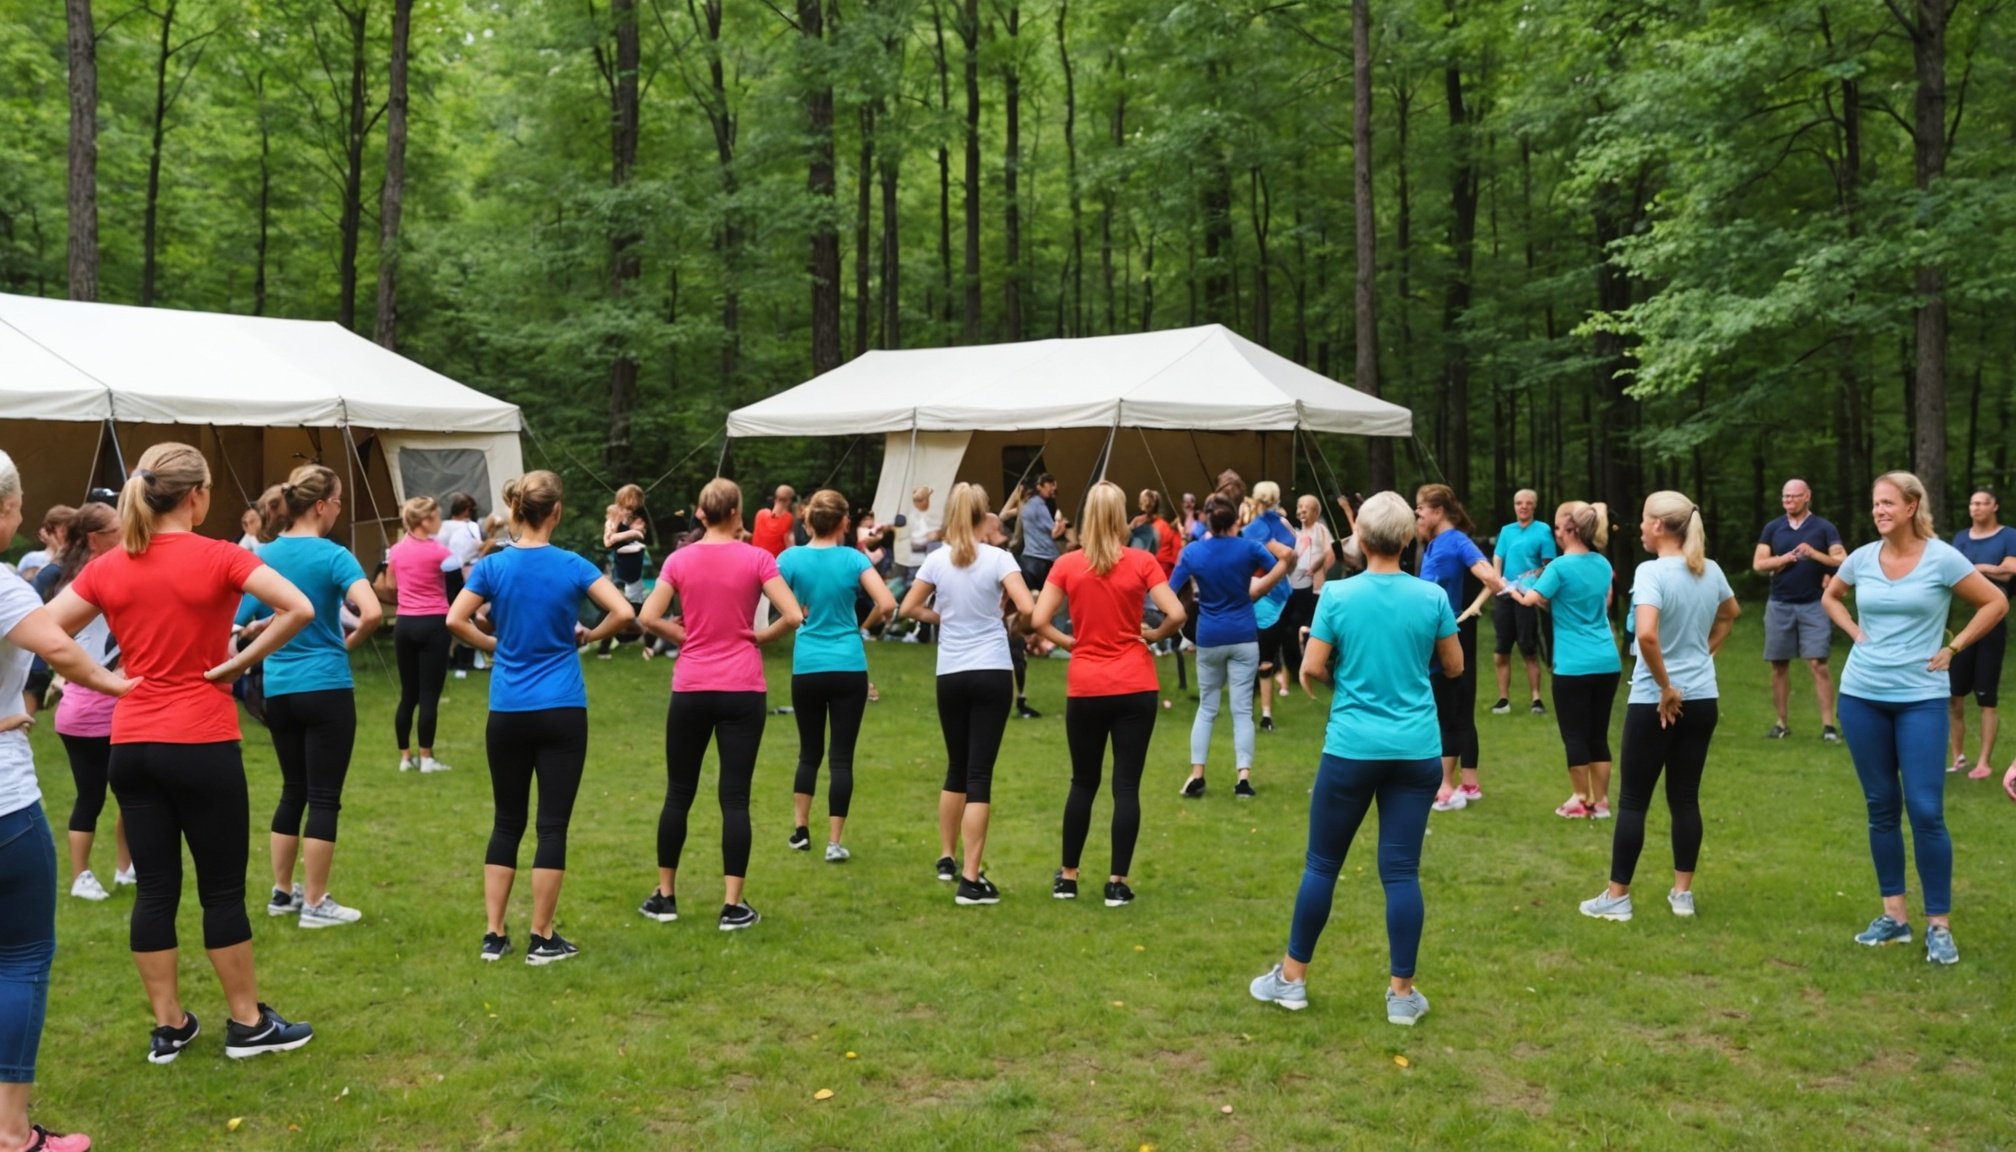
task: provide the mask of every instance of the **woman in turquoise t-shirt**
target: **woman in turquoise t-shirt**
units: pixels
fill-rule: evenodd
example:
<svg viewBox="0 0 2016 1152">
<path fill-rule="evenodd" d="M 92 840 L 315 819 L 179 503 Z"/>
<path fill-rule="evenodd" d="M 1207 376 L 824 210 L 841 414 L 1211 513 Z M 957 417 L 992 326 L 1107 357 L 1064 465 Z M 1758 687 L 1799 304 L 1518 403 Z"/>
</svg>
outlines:
<svg viewBox="0 0 2016 1152">
<path fill-rule="evenodd" d="M 349 652 L 365 642 L 382 621 L 382 608 L 354 554 L 326 538 L 341 513 L 342 485 L 335 473 L 325 466 L 310 463 L 296 468 L 285 483 L 268 488 L 259 501 L 266 539 L 259 558 L 303 592 L 315 607 L 315 619 L 264 661 L 266 720 L 282 775 L 281 793 L 271 824 L 270 852 L 274 885 L 267 909 L 269 916 L 296 914 L 303 929 L 354 923 L 362 914 L 331 899 L 327 891 L 343 787 L 355 742 L 356 710 Z M 340 611 L 346 600 L 354 607 L 360 624 L 345 640 Z M 304 858 L 305 885 L 292 882 L 297 859 Z M 253 635 L 265 624 L 254 623 L 244 633 Z"/>
<path fill-rule="evenodd" d="M 1610 818 L 1609 787 L 1612 766 L 1608 730 L 1622 667 L 1608 618 L 1614 571 L 1600 551 L 1608 542 L 1608 506 L 1577 501 L 1560 505 L 1554 518 L 1554 536 L 1561 554 L 1541 572 L 1531 589 L 1515 589 L 1510 595 L 1528 608 L 1550 608 L 1554 626 L 1553 707 L 1564 746 L 1573 794 L 1555 813 L 1564 818 Z"/>
<path fill-rule="evenodd" d="M 1952 846 L 1942 815 L 1951 659 L 2001 623 L 2008 601 L 1958 550 L 1937 538 L 1918 477 L 1895 471 L 1878 478 L 1873 487 L 1873 522 L 1882 539 L 1855 550 L 1843 564 L 1821 598 L 1828 615 L 1854 642 L 1841 679 L 1840 720 L 1866 799 L 1870 845 L 1884 910 L 1855 940 L 1869 946 L 1910 942 L 1900 812 L 1910 816 L 1927 923 L 1927 961 L 1951 965 L 1959 959 L 1950 929 Z M 1975 608 L 1969 624 L 1949 641 L 1944 636 L 1954 593 Z M 1846 595 L 1852 588 L 1857 598 L 1853 617 L 1846 606 Z"/>
<path fill-rule="evenodd" d="M 831 720 L 829 838 L 825 851 L 826 862 L 842 862 L 850 857 L 841 840 L 853 793 L 853 756 L 870 688 L 861 629 L 872 629 L 895 613 L 896 601 L 862 550 L 849 544 L 848 504 L 842 493 L 827 489 L 812 494 L 804 513 L 812 542 L 785 550 L 778 558 L 778 570 L 807 614 L 794 640 L 791 696 L 800 742 L 794 785 L 794 831 L 788 844 L 795 850 L 810 849 L 809 817 L 821 761 L 826 758 L 828 716 Z M 873 606 L 866 620 L 856 620 L 855 602 L 865 592 Z"/>
</svg>

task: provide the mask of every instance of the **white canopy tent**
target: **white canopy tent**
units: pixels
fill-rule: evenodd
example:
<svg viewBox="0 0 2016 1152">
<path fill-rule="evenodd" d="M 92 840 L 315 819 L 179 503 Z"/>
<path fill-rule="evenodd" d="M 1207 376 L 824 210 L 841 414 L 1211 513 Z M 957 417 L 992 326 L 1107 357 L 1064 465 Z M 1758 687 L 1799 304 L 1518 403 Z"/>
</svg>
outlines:
<svg viewBox="0 0 2016 1152">
<path fill-rule="evenodd" d="M 842 367 L 732 413 L 726 431 L 732 437 L 884 434 L 885 456 L 873 507 L 885 519 L 910 508 L 909 491 L 919 485 L 933 488 L 935 509 L 953 482 L 980 482 L 998 506 L 1004 487 L 1031 466 L 1054 473 L 1067 504 L 1102 474 L 1131 489 L 1156 488 L 1172 499 L 1185 489 L 1202 495 L 1223 468 L 1236 468 L 1248 481 L 1285 475 L 1292 467 L 1297 431 L 1405 438 L 1413 431 L 1410 410 L 1348 388 L 1217 325 L 1145 333 L 959 348 L 867 352 Z"/>
<path fill-rule="evenodd" d="M 353 490 L 336 531 L 367 555 L 378 547 L 407 495 L 470 491 L 484 511 L 500 502 L 502 483 L 522 472 L 518 407 L 484 395 L 330 323 L 85 303 L 0 294 L 0 444 L 20 465 L 34 508 L 78 501 L 93 484 L 114 485 L 148 445 L 169 439 L 192 443 L 210 456 L 219 499 L 206 531 L 236 536 L 235 503 L 252 498 L 303 460 L 319 460 L 338 471 Z"/>
</svg>

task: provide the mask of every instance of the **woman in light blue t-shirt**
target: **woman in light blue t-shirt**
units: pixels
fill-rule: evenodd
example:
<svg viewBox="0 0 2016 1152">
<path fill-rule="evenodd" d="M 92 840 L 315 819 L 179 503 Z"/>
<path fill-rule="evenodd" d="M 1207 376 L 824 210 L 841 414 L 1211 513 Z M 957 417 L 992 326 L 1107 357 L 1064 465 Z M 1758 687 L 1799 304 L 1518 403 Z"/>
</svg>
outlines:
<svg viewBox="0 0 2016 1152">
<path fill-rule="evenodd" d="M 777 558 L 780 573 L 806 612 L 805 621 L 795 635 L 791 692 L 800 745 L 794 783 L 794 830 L 788 846 L 801 851 L 811 846 L 808 823 L 820 765 L 827 755 L 828 716 L 831 724 L 828 862 L 844 862 L 850 855 L 841 842 L 853 790 L 853 755 L 868 698 L 869 682 L 861 629 L 872 629 L 894 614 L 897 605 L 885 582 L 860 549 L 849 544 L 846 497 L 835 490 L 817 491 L 807 502 L 805 520 L 813 541 L 786 550 Z M 864 592 L 874 604 L 866 620 L 857 620 L 855 602 Z"/>
<path fill-rule="evenodd" d="M 1573 794 L 1555 813 L 1564 818 L 1610 818 L 1609 787 L 1612 766 L 1608 730 L 1622 667 L 1608 617 L 1614 571 L 1600 550 L 1607 544 L 1609 513 L 1606 505 L 1575 501 L 1561 505 L 1555 514 L 1553 531 L 1560 553 L 1538 576 L 1531 588 L 1514 588 L 1509 597 L 1530 608 L 1550 607 L 1553 620 L 1554 654 L 1552 683 L 1555 715 L 1564 746 Z"/>
<path fill-rule="evenodd" d="M 1927 961 L 1951 965 L 1959 959 L 1950 929 L 1952 848 L 1943 817 L 1949 667 L 1953 658 L 2000 624 L 2008 601 L 1958 550 L 1936 538 L 1922 483 L 1911 473 L 1893 472 L 1879 477 L 1872 488 L 1872 517 L 1881 539 L 1853 551 L 1821 597 L 1826 612 L 1854 642 L 1841 679 L 1840 720 L 1866 799 L 1870 845 L 1884 910 L 1855 940 L 1870 947 L 1910 941 L 1900 812 L 1910 816 L 1927 922 Z M 1954 593 L 1976 609 L 1967 626 L 1949 640 L 1944 637 Z M 1857 598 L 1852 617 L 1845 599 L 1851 589 Z"/>
<path fill-rule="evenodd" d="M 1721 568 L 1705 556 L 1705 531 L 1698 507 L 1680 492 L 1660 491 L 1647 497 L 1641 522 L 1641 544 L 1654 557 L 1637 568 L 1631 593 L 1638 650 L 1622 733 L 1621 786 L 1609 884 L 1605 891 L 1579 905 L 1584 916 L 1627 922 L 1632 916 L 1630 888 L 1643 846 L 1646 817 L 1662 772 L 1671 819 L 1675 879 L 1667 901 L 1676 917 L 1694 916 L 1692 885 L 1703 833 L 1698 794 L 1718 713 L 1718 691 L 1714 658 L 1740 610 Z"/>
</svg>

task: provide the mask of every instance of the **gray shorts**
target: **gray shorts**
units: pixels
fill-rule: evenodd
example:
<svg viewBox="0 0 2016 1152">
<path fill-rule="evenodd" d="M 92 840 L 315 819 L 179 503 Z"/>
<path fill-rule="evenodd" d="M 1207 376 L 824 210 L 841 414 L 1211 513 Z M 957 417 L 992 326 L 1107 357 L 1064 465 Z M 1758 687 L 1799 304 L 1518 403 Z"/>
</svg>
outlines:
<svg viewBox="0 0 2016 1152">
<path fill-rule="evenodd" d="M 1770 662 L 1789 661 L 1794 659 L 1825 660 L 1831 653 L 1832 624 L 1820 602 L 1794 604 L 1768 600 L 1766 607 L 1764 625 L 1765 635 L 1764 658 Z"/>
</svg>

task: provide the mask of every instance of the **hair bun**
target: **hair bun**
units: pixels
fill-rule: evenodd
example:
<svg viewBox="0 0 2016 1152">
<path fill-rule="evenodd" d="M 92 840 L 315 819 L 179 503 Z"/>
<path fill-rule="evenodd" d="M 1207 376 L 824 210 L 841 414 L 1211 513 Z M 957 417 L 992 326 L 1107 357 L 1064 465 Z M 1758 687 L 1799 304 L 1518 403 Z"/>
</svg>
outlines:
<svg viewBox="0 0 2016 1152">
<path fill-rule="evenodd" d="M 142 481 L 151 485 L 155 482 L 156 476 L 154 472 L 148 469 L 144 468 L 137 470 L 136 474 Z"/>
</svg>

